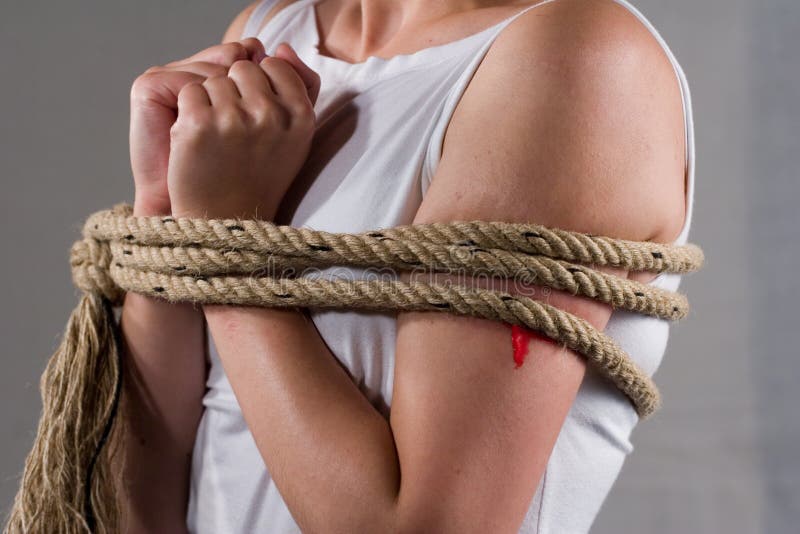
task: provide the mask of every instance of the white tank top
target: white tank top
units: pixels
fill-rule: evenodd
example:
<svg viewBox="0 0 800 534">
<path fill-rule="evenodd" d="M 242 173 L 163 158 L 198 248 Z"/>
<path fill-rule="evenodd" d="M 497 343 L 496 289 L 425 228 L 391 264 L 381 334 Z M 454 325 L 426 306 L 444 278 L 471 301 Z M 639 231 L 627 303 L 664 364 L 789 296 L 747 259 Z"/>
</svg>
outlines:
<svg viewBox="0 0 800 534">
<path fill-rule="evenodd" d="M 504 27 L 521 14 L 551 0 L 531 6 L 489 28 L 457 41 L 386 59 L 372 57 L 356 65 L 318 53 L 319 38 L 313 5 L 317 0 L 300 0 L 280 10 L 259 32 L 258 27 L 278 0 L 264 0 L 253 12 L 241 37 L 258 36 L 270 55 L 281 41 L 289 42 L 306 63 L 321 75 L 322 87 L 316 106 L 318 125 L 311 153 L 289 198 L 296 208 L 287 224 L 335 232 L 357 232 L 411 223 L 440 160 L 443 135 L 456 105 L 487 50 Z M 300 533 L 258 452 L 221 365 L 213 340 L 209 338 L 210 371 L 204 401 L 205 411 L 199 427 L 194 451 L 188 525 L 192 533 Z M 587 532 L 633 446 L 628 438 L 639 419 L 630 402 L 616 388 L 589 368 L 559 435 L 520 532 L 558 534 Z M 340 311 L 312 312 L 313 321 L 328 347 L 347 369 L 362 392 L 387 419 L 392 396 L 396 322 L 393 314 Z M 657 370 L 668 338 L 668 322 L 624 311 L 614 311 L 605 331 L 650 374 Z M 651 23 L 626 0 L 615 0 L 630 10 L 655 36 L 673 64 L 682 92 L 686 130 L 687 217 L 677 243 L 686 243 L 690 222 L 694 183 L 694 145 L 690 93 L 685 76 L 671 51 Z M 651 284 L 675 291 L 680 281 L 679 275 L 661 274 Z M 354 271 L 340 268 L 342 275 Z"/>
</svg>

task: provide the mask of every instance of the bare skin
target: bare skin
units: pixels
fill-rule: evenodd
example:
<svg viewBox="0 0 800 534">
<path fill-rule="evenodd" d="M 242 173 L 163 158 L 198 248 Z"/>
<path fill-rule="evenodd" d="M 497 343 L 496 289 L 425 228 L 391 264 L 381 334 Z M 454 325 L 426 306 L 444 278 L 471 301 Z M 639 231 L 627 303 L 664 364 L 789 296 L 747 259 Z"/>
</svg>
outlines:
<svg viewBox="0 0 800 534">
<path fill-rule="evenodd" d="M 173 304 L 129 292 L 124 303 L 121 322 L 125 347 L 125 404 L 128 424 L 125 440 L 126 493 L 129 504 L 128 528 L 132 532 L 184 532 L 191 454 L 200 417 L 206 377 L 204 320 L 201 309 L 188 304 Z M 182 93 L 184 102 L 201 83 L 218 88 L 234 78 L 249 77 L 270 68 L 266 64 L 285 61 L 275 58 L 262 62 L 265 55 L 262 44 L 253 39 L 208 48 L 189 58 L 149 69 L 134 82 L 131 93 L 131 162 L 136 188 L 134 215 L 181 215 L 181 204 L 171 202 L 167 178 L 192 171 L 187 168 L 175 168 L 176 147 L 187 146 L 176 141 L 215 143 L 210 136 L 186 139 L 186 115 L 180 123 L 176 119 Z M 283 158 L 289 165 L 281 170 L 284 184 L 270 190 L 285 190 L 305 156 L 297 153 L 294 160 Z M 212 183 L 204 189 L 183 181 L 190 189 L 178 198 L 190 200 L 195 193 L 216 194 Z M 266 194 L 267 205 L 264 210 L 273 211 L 279 199 Z M 206 146 L 207 166 L 220 162 Z M 253 154 L 240 154 L 239 163 L 253 160 Z M 173 185 L 173 195 L 183 192 L 179 182 Z M 319 81 L 306 98 L 316 98 Z M 261 150 L 257 157 L 267 158 L 274 154 Z M 197 165 L 202 163 L 198 157 L 185 163 Z M 306 75 L 309 86 L 315 83 Z M 232 165 L 225 171 L 236 172 Z M 273 174 L 272 186 L 278 185 Z"/>
<path fill-rule="evenodd" d="M 202 309 L 255 442 L 297 523 L 307 532 L 517 532 L 585 371 L 583 358 L 543 340 L 532 340 L 526 365 L 514 370 L 507 326 L 482 320 L 420 313 L 399 314 L 393 405 L 387 422 L 360 393 L 301 312 L 207 305 Z M 670 241 L 678 235 L 685 213 L 683 120 L 679 91 L 671 64 L 650 34 L 628 11 L 609 0 L 557 0 L 527 13 L 506 28 L 492 46 L 465 93 L 447 130 L 442 159 L 415 222 L 474 219 L 524 221 L 637 240 Z M 173 152 L 151 161 L 167 161 L 171 179 L 136 180 L 140 215 L 152 204 L 161 214 L 271 217 L 292 176 L 292 164 L 229 185 L 240 194 L 227 196 L 214 189 L 219 173 L 250 156 L 248 144 L 259 138 L 289 162 L 301 161 L 307 156 L 308 109 L 320 85 L 286 46 L 265 72 L 280 97 L 272 100 L 288 114 L 289 122 L 256 121 L 269 94 L 252 59 L 258 46 L 251 42 L 242 53 L 249 65 L 227 59 L 227 80 L 184 82 L 176 94 L 177 119 L 172 130 Z M 200 409 L 204 373 L 201 312 L 130 295 L 123 311 L 123 324 L 139 386 L 128 393 L 136 410 L 133 463 L 142 466 L 131 474 L 132 531 L 183 531 L 191 447 Z M 406 2 L 329 0 L 316 6 L 327 53 L 359 51 L 344 60 L 358 61 L 371 54 L 387 57 L 463 37 L 497 22 L 528 4 L 470 2 Z M 600 304 L 554 291 L 547 300 L 603 329 L 612 310 Z M 233 22 L 225 40 L 238 40 L 248 9 Z M 234 106 L 241 122 L 223 119 Z"/>
</svg>

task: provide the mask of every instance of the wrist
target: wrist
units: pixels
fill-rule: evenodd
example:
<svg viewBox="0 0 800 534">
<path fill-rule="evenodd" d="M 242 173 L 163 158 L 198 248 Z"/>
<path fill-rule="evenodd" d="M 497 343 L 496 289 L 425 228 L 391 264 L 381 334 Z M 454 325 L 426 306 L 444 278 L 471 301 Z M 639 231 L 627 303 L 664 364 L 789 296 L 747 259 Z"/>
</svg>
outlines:
<svg viewBox="0 0 800 534">
<path fill-rule="evenodd" d="M 133 215 L 138 217 L 170 215 L 170 203 L 168 197 L 166 200 L 154 198 L 137 193 L 135 196 L 133 210 Z"/>
<path fill-rule="evenodd" d="M 272 206 L 272 203 L 262 203 L 256 206 L 251 203 L 239 202 L 234 202 L 224 205 L 208 205 L 195 207 L 183 206 L 178 202 L 174 202 L 172 206 L 172 215 L 177 218 L 232 219 L 252 219 L 266 221 L 273 221 L 277 212 L 277 205 Z"/>
</svg>

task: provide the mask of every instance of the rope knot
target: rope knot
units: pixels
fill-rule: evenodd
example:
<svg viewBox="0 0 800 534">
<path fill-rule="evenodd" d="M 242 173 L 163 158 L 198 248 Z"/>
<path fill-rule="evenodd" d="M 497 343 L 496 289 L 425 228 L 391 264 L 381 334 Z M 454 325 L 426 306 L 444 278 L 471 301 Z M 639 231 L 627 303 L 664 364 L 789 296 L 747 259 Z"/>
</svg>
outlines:
<svg viewBox="0 0 800 534">
<path fill-rule="evenodd" d="M 118 286 L 111 276 L 111 263 L 113 258 L 108 242 L 87 237 L 74 243 L 71 248 L 70 261 L 73 283 L 80 289 L 86 293 L 95 293 L 100 294 L 116 306 L 121 305 L 125 291 Z"/>
</svg>

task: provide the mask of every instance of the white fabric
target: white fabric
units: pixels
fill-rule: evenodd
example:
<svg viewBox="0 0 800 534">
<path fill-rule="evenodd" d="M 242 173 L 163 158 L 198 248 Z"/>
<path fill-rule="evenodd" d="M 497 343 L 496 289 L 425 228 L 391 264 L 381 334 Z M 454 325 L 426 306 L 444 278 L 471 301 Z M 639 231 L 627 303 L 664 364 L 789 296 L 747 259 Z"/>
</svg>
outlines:
<svg viewBox="0 0 800 534">
<path fill-rule="evenodd" d="M 411 223 L 435 171 L 445 128 L 458 101 L 480 61 L 499 32 L 517 16 L 537 6 L 530 6 L 511 18 L 464 39 L 387 59 L 371 57 L 358 65 L 320 55 L 313 0 L 300 0 L 282 9 L 261 31 L 256 31 L 276 0 L 262 1 L 247 23 L 243 36 L 258 36 L 271 54 L 280 42 L 288 41 L 308 65 L 321 74 L 322 88 L 316 107 L 319 125 L 310 157 L 300 176 L 295 211 L 288 222 L 293 225 L 338 232 L 355 232 Z M 204 411 L 194 450 L 188 524 L 193 533 L 295 533 L 300 531 L 275 486 L 247 428 L 213 344 L 209 338 L 211 365 Z M 639 419 L 626 397 L 590 369 L 561 431 L 520 532 L 558 534 L 587 532 L 632 447 L 629 437 Z M 387 417 L 392 396 L 396 319 L 390 314 L 329 311 L 313 313 L 314 323 L 330 349 L 345 366 L 368 399 Z M 667 322 L 617 310 L 605 330 L 651 375 L 659 365 L 668 339 Z M 625 0 L 615 0 L 635 14 L 658 39 L 674 65 L 683 95 L 686 129 L 689 214 L 678 242 L 687 241 L 694 186 L 694 146 L 690 96 L 685 76 L 670 50 L 650 22 Z M 681 277 L 663 274 L 651 283 L 675 290 Z M 339 268 L 338 274 L 353 272 Z"/>
</svg>

